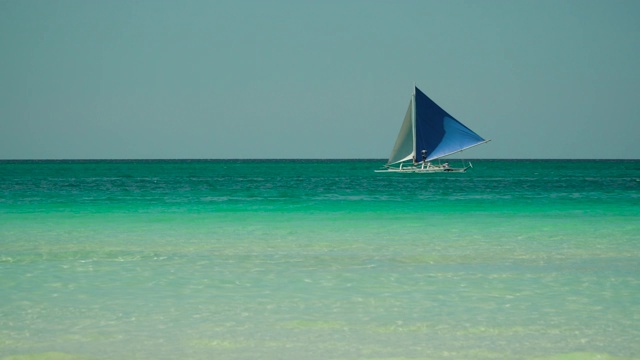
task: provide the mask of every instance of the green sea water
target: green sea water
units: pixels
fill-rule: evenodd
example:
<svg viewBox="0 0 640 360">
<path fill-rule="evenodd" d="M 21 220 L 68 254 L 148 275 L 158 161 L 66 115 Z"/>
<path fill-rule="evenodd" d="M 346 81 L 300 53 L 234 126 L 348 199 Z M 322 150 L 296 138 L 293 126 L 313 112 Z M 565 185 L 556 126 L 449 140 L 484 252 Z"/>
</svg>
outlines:
<svg viewBox="0 0 640 360">
<path fill-rule="evenodd" d="M 560 359 L 605 359 L 640 358 L 640 161 L 535 161 L 477 160 L 465 174 L 395 174 L 373 173 L 384 161 L 311 160 L 229 161 L 0 161 L 0 359 Z"/>
</svg>

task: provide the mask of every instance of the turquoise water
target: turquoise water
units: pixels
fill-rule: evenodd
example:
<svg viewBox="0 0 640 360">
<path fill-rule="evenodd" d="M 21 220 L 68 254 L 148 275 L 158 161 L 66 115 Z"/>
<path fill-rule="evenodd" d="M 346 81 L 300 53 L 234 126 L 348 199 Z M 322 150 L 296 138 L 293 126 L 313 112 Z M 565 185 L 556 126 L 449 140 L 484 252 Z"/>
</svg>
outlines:
<svg viewBox="0 0 640 360">
<path fill-rule="evenodd" d="M 0 162 L 0 359 L 372 359 L 376 358 L 423 359 L 597 359 L 640 358 L 640 161 L 474 161 L 474 168 L 465 174 L 374 174 L 384 160 L 359 161 L 104 161 Z"/>
</svg>

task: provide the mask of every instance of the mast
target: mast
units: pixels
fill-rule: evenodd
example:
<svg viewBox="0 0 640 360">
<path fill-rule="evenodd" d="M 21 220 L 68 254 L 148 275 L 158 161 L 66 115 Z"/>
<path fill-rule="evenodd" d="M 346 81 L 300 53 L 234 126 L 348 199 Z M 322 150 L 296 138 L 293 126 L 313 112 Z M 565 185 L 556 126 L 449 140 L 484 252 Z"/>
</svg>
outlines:
<svg viewBox="0 0 640 360">
<path fill-rule="evenodd" d="M 413 143 L 412 158 L 414 165 L 417 159 L 416 138 L 416 86 L 414 81 L 414 84 L 411 103 L 412 102 L 412 125 Z"/>
</svg>

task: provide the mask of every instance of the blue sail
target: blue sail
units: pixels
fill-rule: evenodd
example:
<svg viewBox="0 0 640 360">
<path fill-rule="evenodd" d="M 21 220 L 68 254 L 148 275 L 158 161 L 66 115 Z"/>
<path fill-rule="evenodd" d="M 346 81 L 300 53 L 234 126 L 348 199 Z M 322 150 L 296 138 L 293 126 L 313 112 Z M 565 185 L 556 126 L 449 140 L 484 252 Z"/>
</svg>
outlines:
<svg viewBox="0 0 640 360">
<path fill-rule="evenodd" d="M 426 152 L 428 161 L 446 156 L 463 150 L 487 141 L 468 128 L 449 114 L 434 102 L 426 95 L 416 87 L 415 90 L 415 143 L 414 153 L 420 160 L 420 155 L 424 149 Z"/>
</svg>

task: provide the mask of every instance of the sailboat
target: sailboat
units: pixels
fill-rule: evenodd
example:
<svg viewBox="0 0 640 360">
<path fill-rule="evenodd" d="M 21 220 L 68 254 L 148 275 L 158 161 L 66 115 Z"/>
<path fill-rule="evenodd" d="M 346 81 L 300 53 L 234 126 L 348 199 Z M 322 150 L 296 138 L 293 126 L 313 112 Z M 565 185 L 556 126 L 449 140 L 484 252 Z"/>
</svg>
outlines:
<svg viewBox="0 0 640 360">
<path fill-rule="evenodd" d="M 406 113 L 393 149 L 389 158 L 383 169 L 374 171 L 379 172 L 399 172 L 422 173 L 445 172 L 464 172 L 473 166 L 469 163 L 463 163 L 461 167 L 452 167 L 447 162 L 443 163 L 439 159 L 485 143 L 491 140 L 486 140 L 457 120 L 439 106 L 414 85 L 414 90 Z M 437 164 L 432 161 L 438 160 Z"/>
</svg>

